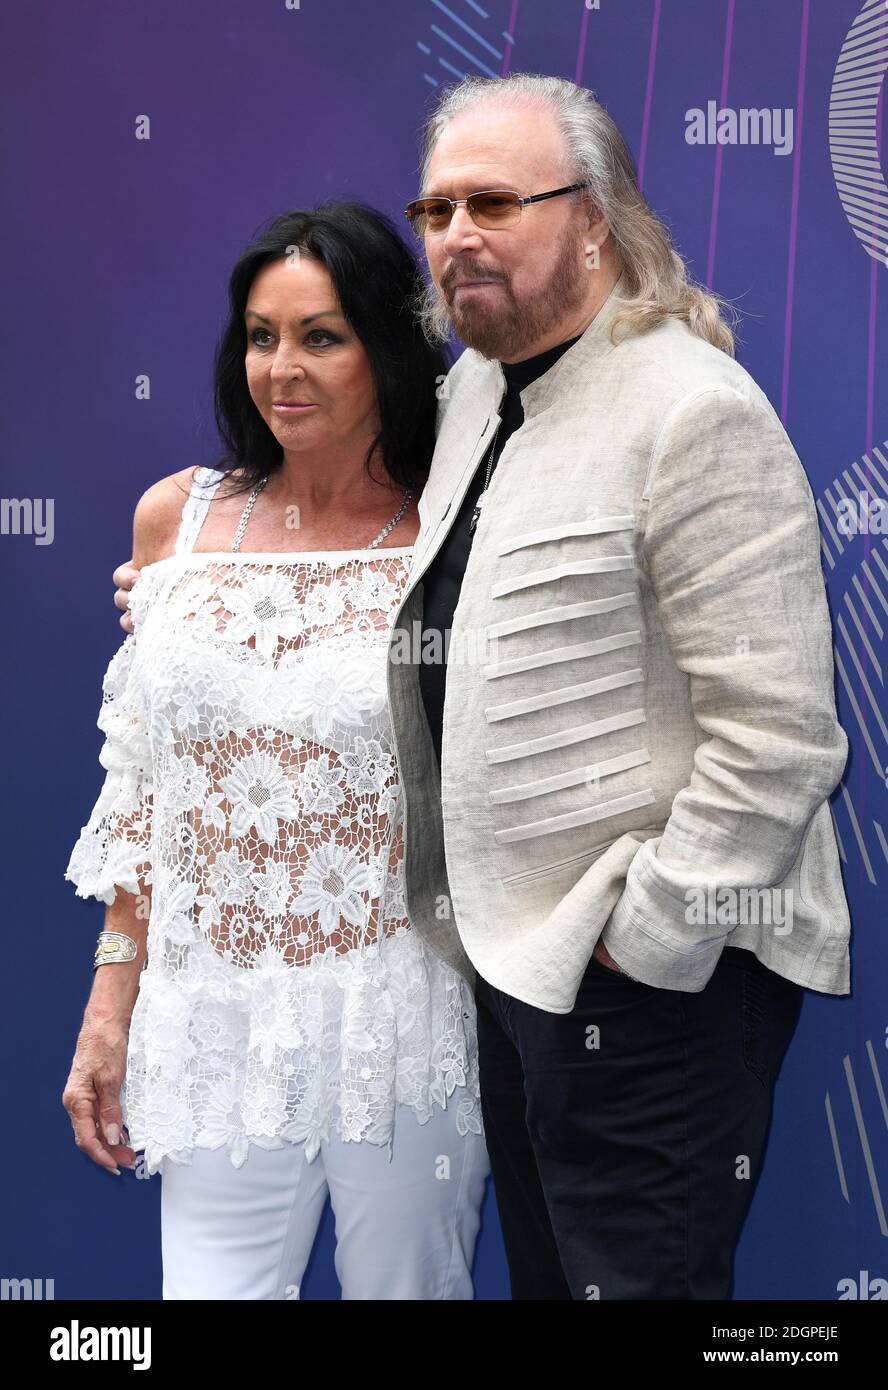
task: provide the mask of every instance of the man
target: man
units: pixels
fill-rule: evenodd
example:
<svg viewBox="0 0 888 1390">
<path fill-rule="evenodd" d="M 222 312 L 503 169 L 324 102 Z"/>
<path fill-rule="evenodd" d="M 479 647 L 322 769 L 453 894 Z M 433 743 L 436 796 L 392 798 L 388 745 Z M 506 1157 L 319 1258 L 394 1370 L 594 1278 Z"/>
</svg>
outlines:
<svg viewBox="0 0 888 1390">
<path fill-rule="evenodd" d="M 432 282 L 426 309 L 430 327 L 453 327 L 467 349 L 447 378 L 411 584 L 397 627 L 450 632 L 448 663 L 390 666 L 390 692 L 405 794 L 408 904 L 419 931 L 455 964 L 476 969 L 482 1103 L 514 1298 L 727 1298 L 735 1243 L 761 1166 L 776 1074 L 797 1022 L 803 987 L 847 993 L 849 923 L 828 801 L 846 762 L 847 740 L 836 719 L 830 634 L 813 500 L 799 460 L 765 396 L 730 354 L 731 334 L 713 297 L 692 288 L 662 226 L 640 198 L 626 144 L 590 93 L 554 78 L 520 76 L 504 80 L 470 79 L 443 97 L 426 128 L 418 220 Z M 510 210 L 508 199 L 463 201 L 488 189 L 552 195 Z M 619 310 L 635 309 L 632 335 L 610 334 Z"/>
<path fill-rule="evenodd" d="M 476 984 L 484 1123 L 515 1299 L 728 1298 L 734 1251 L 762 1162 L 776 1076 L 798 1020 L 803 988 L 847 994 L 849 922 L 827 799 L 843 772 L 848 742 L 836 719 L 830 632 L 813 499 L 802 467 L 767 398 L 733 357 L 733 337 L 716 298 L 691 284 L 662 224 L 642 200 L 623 138 L 589 92 L 557 78 L 516 75 L 508 79 L 467 79 L 442 97 L 426 128 L 421 199 L 407 210 L 422 238 L 432 283 L 422 309 L 431 330 L 454 328 L 467 347 L 443 384 L 437 442 L 409 586 L 392 632 L 389 690 L 404 794 L 407 910 L 426 942 Z"/>
</svg>

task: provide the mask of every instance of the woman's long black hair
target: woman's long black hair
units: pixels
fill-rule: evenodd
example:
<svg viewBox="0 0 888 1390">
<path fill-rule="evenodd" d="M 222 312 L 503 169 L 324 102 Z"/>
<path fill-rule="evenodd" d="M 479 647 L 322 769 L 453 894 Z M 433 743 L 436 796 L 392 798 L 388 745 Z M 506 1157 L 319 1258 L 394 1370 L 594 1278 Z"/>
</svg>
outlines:
<svg viewBox="0 0 888 1390">
<path fill-rule="evenodd" d="M 343 313 L 367 352 L 376 387 L 380 428 L 365 457 L 367 469 L 377 447 L 391 482 L 421 492 L 434 451 L 438 385 L 450 366 L 441 347 L 431 345 L 413 309 L 424 283 L 415 259 L 390 220 L 374 208 L 358 202 L 329 201 L 307 211 L 294 211 L 278 216 L 238 259 L 229 278 L 230 315 L 216 351 L 214 375 L 215 415 L 225 452 L 215 467 L 227 473 L 238 471 L 244 482 L 226 495 L 250 489 L 282 466 L 283 448 L 260 414 L 249 393 L 245 365 L 247 337 L 244 315 L 251 284 L 263 266 L 285 257 L 295 246 L 321 260 L 331 278 Z"/>
</svg>

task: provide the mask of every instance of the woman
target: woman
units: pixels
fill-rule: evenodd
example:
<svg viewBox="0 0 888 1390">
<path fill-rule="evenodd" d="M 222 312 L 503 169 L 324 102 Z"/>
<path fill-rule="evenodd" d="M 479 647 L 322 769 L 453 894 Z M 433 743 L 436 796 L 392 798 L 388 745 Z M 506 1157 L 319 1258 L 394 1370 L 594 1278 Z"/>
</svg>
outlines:
<svg viewBox="0 0 888 1390">
<path fill-rule="evenodd" d="M 437 385 L 446 368 L 410 312 L 422 283 L 414 261 L 386 218 L 359 204 L 329 204 L 280 217 L 239 259 L 229 281 L 231 316 L 215 361 L 217 420 L 227 449 L 220 468 L 177 473 L 148 489 L 135 510 L 133 563 L 142 570 L 129 599 L 134 628 L 108 666 L 100 716 L 107 781 L 65 871 L 78 893 L 107 903 L 92 991 L 64 1097 L 79 1147 L 112 1172 L 142 1149 L 147 1172 L 161 1171 L 164 1298 L 296 1298 L 328 1190 L 337 1222 L 336 1266 L 345 1299 L 466 1299 L 488 1161 L 481 1126 L 473 997 L 467 983 L 412 932 L 403 897 L 401 798 L 385 693 L 388 634 L 406 580 L 418 524 L 416 501 L 433 452 Z"/>
</svg>

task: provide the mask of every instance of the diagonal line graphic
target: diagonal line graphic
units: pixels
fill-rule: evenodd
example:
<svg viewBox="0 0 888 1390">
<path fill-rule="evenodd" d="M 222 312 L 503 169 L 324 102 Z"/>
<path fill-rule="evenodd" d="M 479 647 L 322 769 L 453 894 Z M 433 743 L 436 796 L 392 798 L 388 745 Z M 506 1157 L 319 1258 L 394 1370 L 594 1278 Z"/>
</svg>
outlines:
<svg viewBox="0 0 888 1390">
<path fill-rule="evenodd" d="M 834 1155 L 841 1191 L 846 1203 L 850 1203 L 850 1201 L 844 1169 L 842 1161 L 837 1131 L 834 1119 L 830 1095 L 828 1091 L 826 1095 L 825 1106 L 828 1126 L 832 1142 Z"/>
<path fill-rule="evenodd" d="M 888 1107 L 875 1053 L 871 1040 L 867 1039 L 866 1047 L 874 1077 L 874 1082 L 881 1107 L 884 1121 L 888 1130 Z"/>
<path fill-rule="evenodd" d="M 871 1151 L 849 1055 L 844 1058 L 844 1068 L 864 1160 L 879 1224 L 881 1235 L 888 1237 L 888 1226 L 873 1162 Z"/>
</svg>

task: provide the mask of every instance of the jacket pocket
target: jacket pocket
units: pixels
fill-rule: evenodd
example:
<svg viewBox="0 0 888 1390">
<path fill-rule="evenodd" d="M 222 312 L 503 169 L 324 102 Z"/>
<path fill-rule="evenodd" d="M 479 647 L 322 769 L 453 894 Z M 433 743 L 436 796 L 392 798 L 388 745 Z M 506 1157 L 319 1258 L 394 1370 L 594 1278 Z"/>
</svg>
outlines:
<svg viewBox="0 0 888 1390">
<path fill-rule="evenodd" d="M 586 861 L 591 862 L 598 857 L 620 837 L 616 836 L 591 850 L 546 864 L 529 870 L 525 870 L 502 878 L 501 881 L 504 886 L 521 886 L 526 883 L 559 871 L 575 864 L 580 864 Z"/>
<path fill-rule="evenodd" d="M 593 862 L 628 832 L 622 832 L 590 850 L 501 878 L 502 885 L 508 887 L 521 886 L 532 881 L 558 872 L 574 865 Z M 658 830 L 662 828 L 662 822 L 655 822 L 639 828 L 632 833 L 644 833 L 650 830 Z"/>
</svg>

